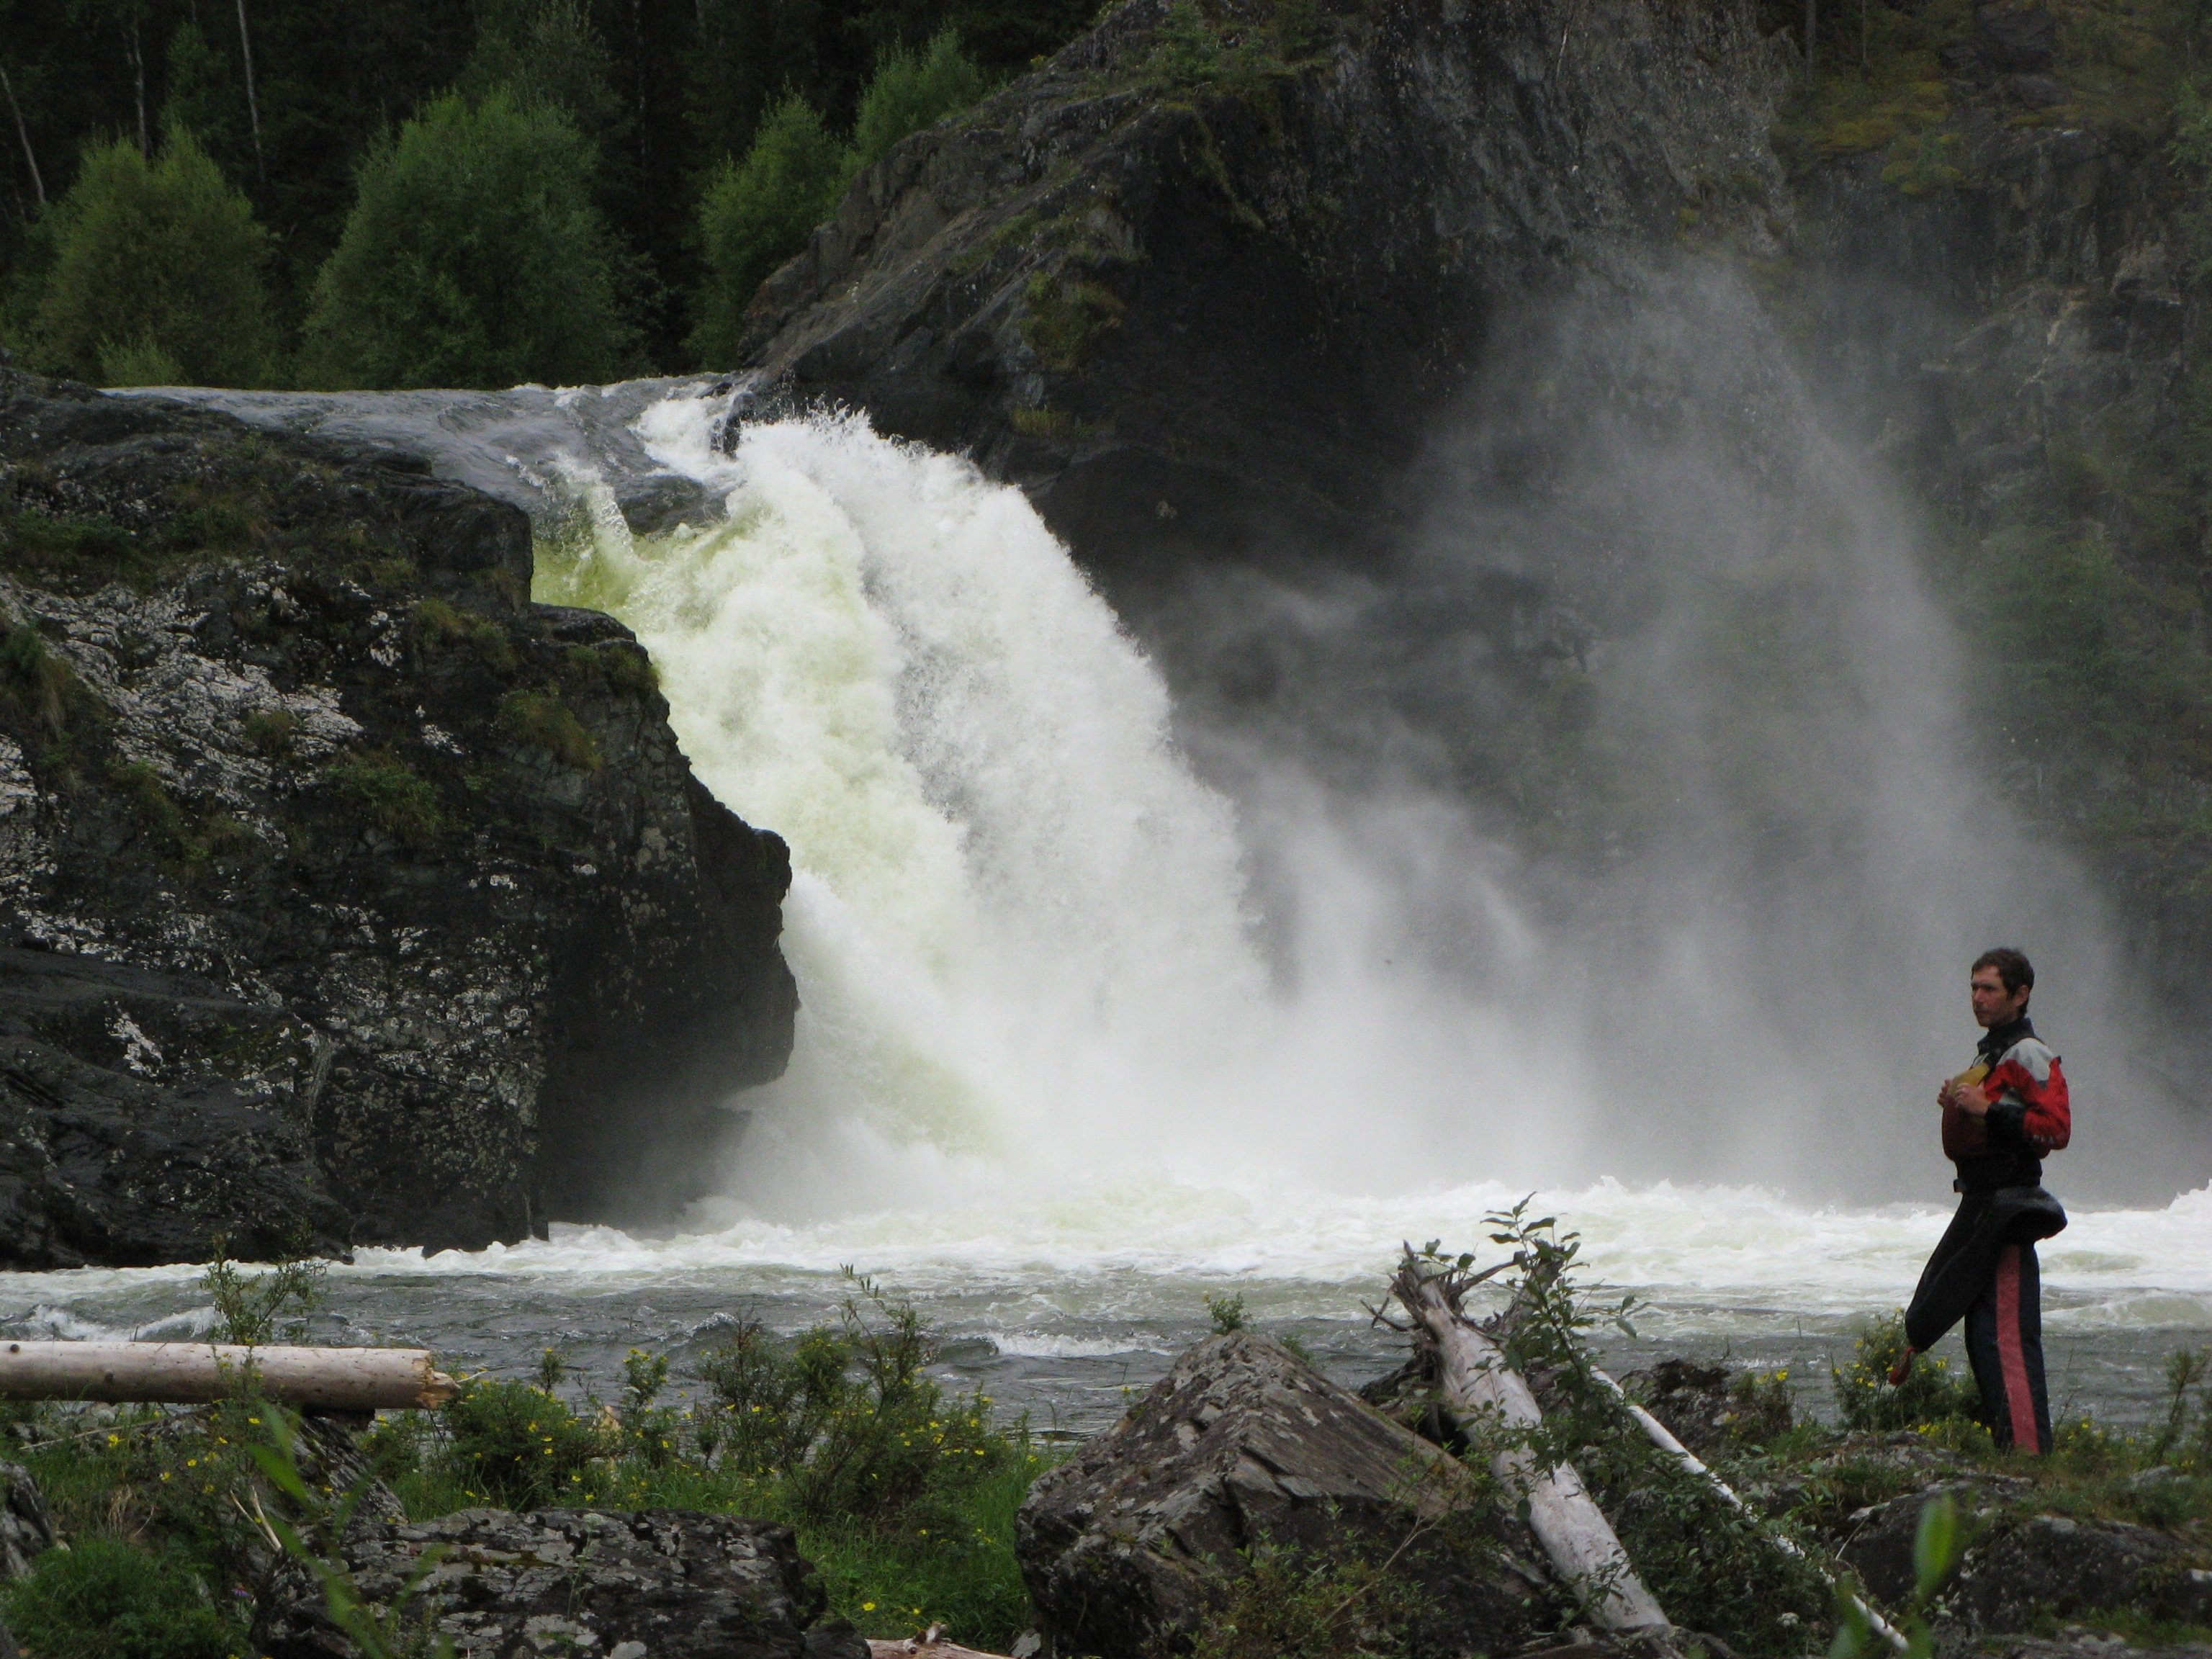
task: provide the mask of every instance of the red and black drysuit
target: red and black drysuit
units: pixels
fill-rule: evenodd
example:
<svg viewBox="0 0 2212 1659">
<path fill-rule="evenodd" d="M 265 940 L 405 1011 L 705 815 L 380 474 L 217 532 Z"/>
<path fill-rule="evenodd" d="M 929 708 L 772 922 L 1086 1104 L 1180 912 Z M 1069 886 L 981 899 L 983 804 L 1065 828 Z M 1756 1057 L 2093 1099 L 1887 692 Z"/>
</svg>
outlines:
<svg viewBox="0 0 2212 1659">
<path fill-rule="evenodd" d="M 2034 1244 L 2067 1225 L 2063 1207 L 2041 1185 L 2043 1156 L 2068 1146 L 2071 1124 L 2068 1086 L 2057 1056 L 2039 1040 L 2026 1017 L 1988 1030 L 1977 1048 L 1977 1061 L 1959 1080 L 1979 1083 L 1991 1104 L 1980 1120 L 1955 1106 L 1944 1107 L 1942 1148 L 1957 1166 L 1958 1210 L 1925 1267 L 1905 1317 L 1906 1340 L 1923 1353 L 1964 1317 L 1967 1350 L 1988 1425 L 1999 1445 L 2050 1449 L 2051 1436 L 2040 1335 L 2039 1271 Z"/>
</svg>

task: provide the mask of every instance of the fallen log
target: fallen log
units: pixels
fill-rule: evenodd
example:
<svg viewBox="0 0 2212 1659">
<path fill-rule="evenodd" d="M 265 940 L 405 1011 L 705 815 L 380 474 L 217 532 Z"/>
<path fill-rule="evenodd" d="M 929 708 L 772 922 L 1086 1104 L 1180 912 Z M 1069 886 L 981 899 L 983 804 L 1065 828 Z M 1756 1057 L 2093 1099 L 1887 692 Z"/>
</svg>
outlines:
<svg viewBox="0 0 2212 1659">
<path fill-rule="evenodd" d="M 1596 1622 L 1607 1629 L 1629 1630 L 1668 1625 L 1666 1615 L 1640 1578 L 1601 1509 L 1588 1493 L 1571 1465 L 1540 1468 L 1528 1448 L 1516 1445 L 1493 1455 L 1492 1468 L 1510 1489 L 1527 1496 L 1531 1528 L 1564 1581 L 1584 1597 Z M 1442 1275 L 1425 1276 L 1410 1249 L 1392 1282 L 1395 1293 L 1437 1348 L 1443 1400 L 1462 1416 L 1496 1415 L 1510 1428 L 1534 1428 L 1542 1413 L 1527 1382 L 1509 1366 L 1494 1342 L 1459 1313 Z"/>
<path fill-rule="evenodd" d="M 1590 1374 L 1627 1409 L 1655 1444 L 1674 1457 L 1685 1470 L 1703 1480 L 1723 1502 L 1753 1519 L 1771 1541 L 1785 1553 L 1807 1562 L 1825 1582 L 1855 1607 L 1877 1634 L 1900 1655 L 1909 1651 L 1910 1641 L 1860 1596 L 1838 1582 L 1834 1573 L 1821 1561 L 1807 1554 L 1793 1539 L 1770 1526 L 1716 1473 L 1678 1439 L 1654 1414 L 1627 1395 L 1616 1380 L 1604 1371 L 1594 1369 Z"/>
<path fill-rule="evenodd" d="M 260 1346 L 178 1342 L 9 1340 L 0 1344 L 0 1399 L 191 1404 L 210 1402 L 236 1393 L 249 1370 L 262 1396 L 293 1407 L 341 1411 L 435 1407 L 458 1393 L 457 1380 L 435 1370 L 431 1354 L 426 1350 L 362 1347 Z"/>
<path fill-rule="evenodd" d="M 871 1638 L 868 1642 L 872 1659 L 1004 1659 L 1004 1656 L 969 1649 L 940 1639 L 935 1640 L 916 1638 L 900 1640 Z"/>
</svg>

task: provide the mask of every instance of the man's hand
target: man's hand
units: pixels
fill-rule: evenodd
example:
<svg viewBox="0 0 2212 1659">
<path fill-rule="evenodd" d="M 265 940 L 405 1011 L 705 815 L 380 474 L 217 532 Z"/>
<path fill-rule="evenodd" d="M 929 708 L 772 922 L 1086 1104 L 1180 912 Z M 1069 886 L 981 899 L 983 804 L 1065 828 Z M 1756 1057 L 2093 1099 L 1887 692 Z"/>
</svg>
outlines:
<svg viewBox="0 0 2212 1659">
<path fill-rule="evenodd" d="M 1985 1117 L 1991 1103 L 1988 1097 L 1979 1084 L 1968 1082 L 1956 1083 L 1950 1090 L 1950 1103 L 1972 1118 L 1979 1119 Z"/>
<path fill-rule="evenodd" d="M 1910 1375 L 1915 1356 L 1915 1350 L 1907 1346 L 1888 1372 L 1887 1380 L 1892 1387 L 1901 1387 Z"/>
</svg>

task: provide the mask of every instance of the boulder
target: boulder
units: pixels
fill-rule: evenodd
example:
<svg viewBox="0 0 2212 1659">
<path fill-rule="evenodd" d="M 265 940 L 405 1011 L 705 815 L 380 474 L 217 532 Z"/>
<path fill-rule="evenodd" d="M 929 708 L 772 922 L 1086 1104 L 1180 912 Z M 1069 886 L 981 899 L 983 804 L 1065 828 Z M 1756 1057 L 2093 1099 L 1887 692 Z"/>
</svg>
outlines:
<svg viewBox="0 0 2212 1659">
<path fill-rule="evenodd" d="M 777 945 L 789 860 L 781 839 L 737 821 L 690 776 L 643 652 L 611 617 L 529 603 L 532 533 L 525 514 L 398 457 L 255 430 L 226 415 L 0 371 L 0 1268 L 205 1260 L 217 1235 L 240 1256 L 364 1243 L 473 1247 L 540 1232 L 548 1219 L 633 1221 L 698 1194 L 737 1089 L 777 1076 L 788 1054 L 796 992 Z"/>
<path fill-rule="evenodd" d="M 1414 1626 L 1417 1653 L 1510 1651 L 1553 1623 L 1553 1592 L 1539 1546 L 1495 1501 L 1495 1491 L 1451 1458 L 1322 1376 L 1274 1341 L 1247 1332 L 1214 1337 L 1188 1352 L 1118 1424 L 1037 1480 L 1018 1516 L 1017 1554 L 1044 1634 L 1054 1653 L 1135 1659 L 1187 1645 L 1243 1564 L 1240 1554 L 1262 1544 L 1315 1558 L 1384 1559 L 1422 1593 L 1429 1608 Z"/>
<path fill-rule="evenodd" d="M 678 1510 L 552 1510 L 524 1513 L 471 1509 L 429 1522 L 356 1525 L 343 1548 L 355 1584 L 370 1603 L 390 1606 L 400 1595 L 426 1549 L 442 1553 L 419 1587 L 419 1605 L 457 1650 L 487 1659 L 532 1659 L 540 1655 L 587 1653 L 602 1659 L 868 1659 L 867 1644 L 843 1620 L 819 1623 L 827 1594 L 788 1528 L 774 1523 Z M 256 1638 L 270 1659 L 350 1659 L 353 1649 L 326 1620 L 319 1594 L 308 1593 L 269 1616 Z"/>
<path fill-rule="evenodd" d="M 21 1577 L 29 1571 L 33 1560 L 55 1542 L 52 1523 L 33 1476 L 20 1465 L 0 1462 L 0 1583 Z"/>
<path fill-rule="evenodd" d="M 2197 1625 L 2212 1624 L 2212 1576 L 2203 1551 L 2168 1534 L 2124 1522 L 2021 1512 L 2014 1506 L 2032 1494 L 2026 1482 L 1994 1478 L 1931 1488 L 1855 1515 L 1854 1534 L 1839 1553 L 1877 1597 L 1895 1605 L 1910 1595 L 1913 1583 L 1913 1542 L 1923 1504 L 1948 1492 L 1968 1519 L 1970 1540 L 1934 1612 L 1936 1622 L 1969 1637 L 2027 1632 L 2045 1620 L 2102 1612 L 2125 1612 L 2141 1617 Z"/>
</svg>

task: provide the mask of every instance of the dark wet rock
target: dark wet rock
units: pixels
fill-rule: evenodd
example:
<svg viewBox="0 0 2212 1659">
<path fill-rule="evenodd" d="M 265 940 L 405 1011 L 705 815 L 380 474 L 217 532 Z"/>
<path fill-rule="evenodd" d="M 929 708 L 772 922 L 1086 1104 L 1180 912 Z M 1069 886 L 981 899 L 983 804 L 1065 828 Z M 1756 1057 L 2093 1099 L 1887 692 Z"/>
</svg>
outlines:
<svg viewBox="0 0 2212 1659">
<path fill-rule="evenodd" d="M 601 387 L 552 388 L 532 385 L 501 390 L 428 389 L 364 392 L 262 392 L 190 387 L 124 394 L 176 399 L 229 413 L 258 428 L 331 441 L 356 452 L 412 456 L 431 473 L 521 507 L 538 521 L 559 521 L 574 507 L 571 479 L 588 476 L 605 484 L 631 527 L 641 533 L 714 517 L 718 508 L 699 483 L 663 467 L 649 455 L 632 426 L 646 406 L 672 392 L 714 386 L 715 376 L 690 376 L 631 380 Z"/>
<path fill-rule="evenodd" d="M 345 1560 L 366 1600 L 390 1606 L 429 1548 L 443 1553 L 421 1584 L 421 1602 L 458 1650 L 489 1659 L 585 1652 L 607 1659 L 864 1659 L 866 1645 L 845 1622 L 817 1625 L 828 1597 L 789 1528 L 773 1523 L 678 1510 L 550 1510 L 522 1513 L 471 1509 L 428 1522 L 358 1526 L 343 1547 Z M 270 1614 L 256 1638 L 271 1659 L 338 1659 L 354 1650 L 327 1623 L 319 1595 L 308 1595 Z"/>
<path fill-rule="evenodd" d="M 0 1462 L 0 1583 L 19 1577 L 28 1571 L 33 1560 L 55 1542 L 52 1525 L 33 1476 L 20 1465 Z"/>
<path fill-rule="evenodd" d="M 2212 1659 L 2212 1646 L 2190 1644 L 2141 1648 L 2108 1632 L 2072 1626 L 2053 1636 L 2003 1645 L 1987 1645 L 1982 1650 L 1987 1659 Z"/>
<path fill-rule="evenodd" d="M 1239 1553 L 1263 1544 L 1318 1557 L 1387 1559 L 1431 1603 L 1413 1638 L 1419 1654 L 1510 1650 L 1550 1624 L 1551 1597 L 1540 1547 L 1462 1467 L 1262 1336 L 1243 1333 L 1212 1338 L 1186 1353 L 1121 1422 L 1039 1480 L 1019 1511 L 1017 1554 L 1052 1651 L 1132 1659 L 1187 1644 L 1239 1566 Z"/>
<path fill-rule="evenodd" d="M 1939 1625 L 1967 1637 L 2026 1632 L 2043 1622 L 2104 1612 L 2196 1625 L 2212 1623 L 2212 1574 L 2203 1550 L 2168 1534 L 2127 1523 L 2035 1513 L 2019 1507 L 2033 1495 L 2028 1482 L 1985 1476 L 1909 1495 L 1854 1517 L 1854 1534 L 1839 1553 L 1878 1597 L 1897 1605 L 1911 1594 L 1914 1578 L 1913 1543 L 1923 1504 L 1947 1492 L 1960 1507 L 1970 1540 L 1934 1612 Z"/>
<path fill-rule="evenodd" d="M 1019 481 L 1109 587 L 1160 562 L 1267 546 L 1288 525 L 1352 557 L 1388 532 L 1390 489 L 1509 310 L 1587 281 L 1630 248 L 1672 247 L 1686 222 L 1761 239 L 1779 178 L 1765 134 L 1785 73 L 1746 4 L 1674 8 L 1634 0 L 1563 13 L 1533 1 L 1399 0 L 1348 16 L 1325 7 L 1310 56 L 1249 88 L 1172 83 L 1153 58 L 1165 0 L 1127 0 L 1042 68 L 952 122 L 911 137 L 859 177 L 836 216 L 756 299 L 744 355 L 764 409 L 815 400 L 865 407 L 880 428 L 973 453 L 994 474 Z"/>
<path fill-rule="evenodd" d="M 21 1267 L 204 1259 L 219 1233 L 238 1255 L 362 1243 L 467 1247 L 526 1236 L 551 1218 L 635 1219 L 637 1194 L 681 1203 L 708 1173 L 731 1092 L 778 1074 L 787 1054 L 795 994 L 775 944 L 789 863 L 781 840 L 738 823 L 690 777 L 643 653 L 618 623 L 528 603 L 532 536 L 526 515 L 396 456 L 257 433 L 223 415 L 0 374 L 0 1265 Z"/>
</svg>

